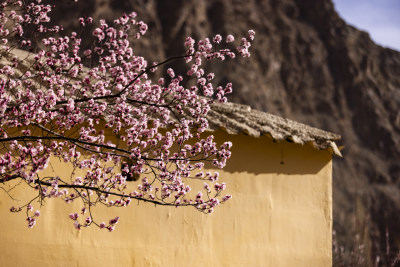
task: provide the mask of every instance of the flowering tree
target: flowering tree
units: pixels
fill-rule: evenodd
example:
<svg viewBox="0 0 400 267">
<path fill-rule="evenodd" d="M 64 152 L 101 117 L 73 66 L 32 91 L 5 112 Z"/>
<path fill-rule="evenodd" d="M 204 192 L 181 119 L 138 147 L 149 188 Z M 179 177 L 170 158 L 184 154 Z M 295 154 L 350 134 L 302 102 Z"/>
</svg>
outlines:
<svg viewBox="0 0 400 267">
<path fill-rule="evenodd" d="M 136 19 L 136 14 L 123 15 L 109 24 L 102 20 L 96 23 L 90 17 L 78 19 L 83 29 L 88 24 L 95 24 L 93 48 L 87 50 L 81 49 L 81 36 L 74 32 L 68 36 L 62 36 L 62 26 L 49 26 L 51 6 L 42 4 L 40 0 L 23 1 L 7 0 L 1 2 L 0 13 L 0 143 L 0 182 L 7 193 L 20 183 L 26 183 L 35 194 L 33 198 L 22 206 L 10 207 L 12 212 L 26 211 L 29 228 L 33 227 L 40 212 L 32 207 L 38 203 L 40 207 L 45 199 L 60 198 L 67 203 L 81 201 L 81 211 L 69 215 L 77 229 L 93 225 L 112 231 L 119 218 L 112 219 L 107 223 L 94 221 L 91 209 L 97 205 L 120 207 L 127 206 L 134 200 L 150 202 L 158 205 L 181 206 L 191 206 L 204 213 L 211 213 L 216 206 L 228 200 L 232 196 L 223 194 L 225 183 L 217 183 L 218 173 L 202 173 L 205 162 L 222 169 L 230 155 L 231 142 L 226 142 L 218 146 L 212 136 L 203 132 L 208 128 L 207 114 L 212 102 L 226 102 L 226 95 L 232 91 L 232 85 L 213 87 L 214 73 L 206 73 L 202 67 L 205 61 L 233 58 L 237 55 L 250 56 L 248 49 L 254 37 L 254 31 L 249 31 L 247 37 L 241 38 L 240 44 L 233 50 L 234 37 L 230 35 L 223 39 L 221 35 L 197 41 L 189 37 L 185 41 L 186 54 L 150 64 L 144 58 L 134 54 L 133 43 L 147 32 L 147 24 Z M 174 60 L 184 60 L 189 64 L 186 75 L 178 76 L 169 68 L 164 78 L 154 79 L 157 67 Z M 41 171 L 47 168 L 51 160 L 58 159 L 72 166 L 73 172 L 53 177 L 41 175 Z M 192 189 L 189 182 L 193 179 L 204 180 L 204 186 Z M 129 181 L 140 179 L 133 190 Z M 30 38 L 41 41 L 40 45 L 34 45 Z M 24 49 L 30 53 L 23 53 L 16 49 Z M 78 169 L 83 175 L 74 175 Z M 192 85 L 185 88 L 183 83 Z"/>
</svg>

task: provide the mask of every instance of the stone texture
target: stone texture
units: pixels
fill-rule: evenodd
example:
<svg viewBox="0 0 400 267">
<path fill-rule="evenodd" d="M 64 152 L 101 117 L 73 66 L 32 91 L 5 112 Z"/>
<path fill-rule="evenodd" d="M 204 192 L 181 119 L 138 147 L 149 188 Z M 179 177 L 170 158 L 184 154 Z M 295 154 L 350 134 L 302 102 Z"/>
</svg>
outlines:
<svg viewBox="0 0 400 267">
<path fill-rule="evenodd" d="M 244 133 L 254 137 L 259 137 L 265 135 L 269 136 L 276 141 L 287 141 L 299 144 L 309 144 L 318 149 L 324 150 L 326 149 L 336 156 L 342 157 L 341 153 L 337 147 L 335 142 L 341 139 L 340 135 L 328 132 L 297 122 L 268 113 L 252 109 L 250 106 L 233 103 L 228 103 L 222 104 L 218 103 L 212 105 L 207 117 L 210 125 L 210 129 L 215 130 L 222 128 L 230 134 Z"/>
</svg>

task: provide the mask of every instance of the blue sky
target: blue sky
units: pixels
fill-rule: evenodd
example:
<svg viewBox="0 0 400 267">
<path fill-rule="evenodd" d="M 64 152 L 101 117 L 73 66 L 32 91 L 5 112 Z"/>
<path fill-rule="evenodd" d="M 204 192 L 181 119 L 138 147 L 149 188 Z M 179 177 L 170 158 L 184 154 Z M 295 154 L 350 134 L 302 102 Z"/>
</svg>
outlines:
<svg viewBox="0 0 400 267">
<path fill-rule="evenodd" d="M 400 0 L 333 0 L 336 10 L 343 19 L 348 23 L 356 27 L 369 33 L 374 42 L 385 47 L 389 47 L 398 51 L 400 51 Z"/>
</svg>

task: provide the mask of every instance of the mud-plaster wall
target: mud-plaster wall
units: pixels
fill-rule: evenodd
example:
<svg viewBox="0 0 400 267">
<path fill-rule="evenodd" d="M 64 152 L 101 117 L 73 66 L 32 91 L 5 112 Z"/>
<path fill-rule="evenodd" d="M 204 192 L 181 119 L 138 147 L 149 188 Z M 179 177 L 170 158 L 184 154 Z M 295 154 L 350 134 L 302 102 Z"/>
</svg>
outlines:
<svg viewBox="0 0 400 267">
<path fill-rule="evenodd" d="M 128 208 L 96 208 L 95 213 L 101 222 L 119 215 L 121 219 L 115 231 L 111 233 L 94 227 L 77 232 L 67 214 L 80 210 L 80 205 L 72 204 L 67 205 L 60 200 L 47 200 L 36 225 L 33 229 L 28 229 L 24 214 L 15 214 L 8 211 L 12 205 L 19 205 L 0 190 L 0 266 L 198 266 L 331 266 L 332 207 L 331 154 L 326 151 L 319 151 L 308 145 L 303 146 L 287 142 L 275 143 L 268 137 L 255 138 L 241 134 L 232 136 L 222 132 L 216 132 L 217 140 L 229 140 L 233 141 L 232 156 L 224 170 L 220 171 L 222 180 L 228 184 L 227 193 L 233 195 L 233 199 L 217 208 L 211 215 L 205 215 L 192 208 L 176 208 L 156 207 L 150 204 L 133 202 Z M 69 175 L 65 167 L 54 160 L 47 173 L 55 172 L 60 176 Z M 12 192 L 14 198 L 22 200 L 27 194 L 19 189 Z"/>
</svg>

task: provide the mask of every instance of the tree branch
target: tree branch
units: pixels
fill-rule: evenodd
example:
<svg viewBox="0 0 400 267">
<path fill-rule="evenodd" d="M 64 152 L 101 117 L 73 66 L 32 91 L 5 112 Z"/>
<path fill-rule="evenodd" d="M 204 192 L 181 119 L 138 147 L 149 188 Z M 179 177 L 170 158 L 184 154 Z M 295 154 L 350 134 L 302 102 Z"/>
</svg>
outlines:
<svg viewBox="0 0 400 267">
<path fill-rule="evenodd" d="M 134 196 L 129 194 L 124 194 L 103 190 L 97 187 L 87 186 L 83 185 L 65 184 L 58 184 L 58 187 L 61 188 L 80 189 L 91 190 L 98 193 L 102 194 L 106 194 L 116 196 L 123 198 L 129 198 L 138 200 L 155 204 L 155 205 L 168 206 L 176 206 L 176 204 L 172 203 L 162 202 L 145 198 L 141 197 Z M 51 186 L 52 186 L 52 184 L 48 182 L 44 181 L 39 180 L 41 179 L 37 179 L 33 182 L 40 185 Z M 196 203 L 189 203 L 185 204 L 180 204 L 180 206 L 195 206 L 198 204 Z"/>
</svg>

